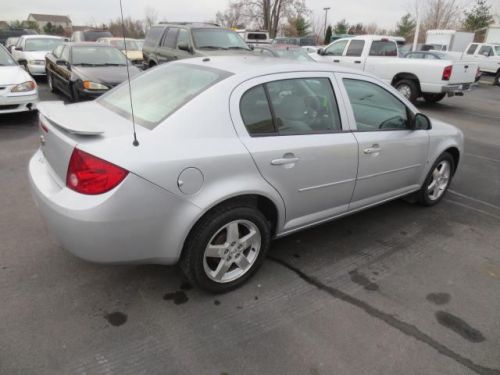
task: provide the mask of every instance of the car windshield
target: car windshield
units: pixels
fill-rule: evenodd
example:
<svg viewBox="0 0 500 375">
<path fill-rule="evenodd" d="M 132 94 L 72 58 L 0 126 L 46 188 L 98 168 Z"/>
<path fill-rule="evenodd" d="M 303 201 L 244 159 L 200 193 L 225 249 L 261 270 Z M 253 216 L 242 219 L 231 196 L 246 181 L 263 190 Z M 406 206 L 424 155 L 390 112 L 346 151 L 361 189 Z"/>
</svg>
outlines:
<svg viewBox="0 0 500 375">
<path fill-rule="evenodd" d="M 241 37 L 236 33 L 232 31 L 224 29 L 212 28 L 214 29 L 197 29 L 193 30 L 193 35 L 195 46 L 199 49 L 221 49 L 225 50 L 232 49 L 239 49 L 250 50 Z"/>
<path fill-rule="evenodd" d="M 25 51 L 52 51 L 58 46 L 64 43 L 64 39 L 60 38 L 29 38 L 31 39 L 26 39 L 25 44 Z"/>
<path fill-rule="evenodd" d="M 276 53 L 279 57 L 289 59 L 303 61 L 314 61 L 307 53 L 305 49 L 299 48 L 293 48 L 291 49 L 276 49 L 275 51 Z"/>
<path fill-rule="evenodd" d="M 169 64 L 142 74 L 130 81 L 132 93 L 134 116 L 137 123 L 149 129 L 155 128 L 158 124 L 196 96 L 215 84 L 231 75 L 231 73 L 217 69 L 186 64 Z M 122 85 L 98 99 L 99 103 L 122 116 L 131 119 L 131 106 L 128 85 Z"/>
<path fill-rule="evenodd" d="M 141 49 L 135 40 L 131 40 L 129 39 L 124 42 L 124 41 L 125 40 L 121 39 L 110 40 L 110 45 L 117 48 L 121 50 L 125 50 L 125 46 L 128 50 L 136 51 Z"/>
<path fill-rule="evenodd" d="M 8 52 L 4 48 L 0 46 L 0 66 L 9 66 L 16 65 L 15 61 L 13 59 Z"/>
<path fill-rule="evenodd" d="M 124 54 L 119 50 L 113 47 L 95 46 L 80 46 L 72 48 L 72 65 L 89 65 L 93 66 L 112 65 L 127 65 L 127 60 Z"/>
<path fill-rule="evenodd" d="M 100 38 L 110 37 L 114 36 L 108 31 L 85 31 L 84 34 L 84 40 L 87 41 L 91 42 L 95 41 Z"/>
</svg>

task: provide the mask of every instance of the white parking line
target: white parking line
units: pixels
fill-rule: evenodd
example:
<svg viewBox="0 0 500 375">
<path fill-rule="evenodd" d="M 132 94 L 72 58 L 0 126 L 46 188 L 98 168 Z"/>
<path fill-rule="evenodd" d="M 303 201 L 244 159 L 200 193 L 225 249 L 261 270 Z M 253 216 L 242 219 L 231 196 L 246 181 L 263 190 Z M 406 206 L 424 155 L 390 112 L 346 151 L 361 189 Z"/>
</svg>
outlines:
<svg viewBox="0 0 500 375">
<path fill-rule="evenodd" d="M 498 210 L 500 210 L 500 206 L 497 206 L 493 204 L 474 198 L 461 193 L 455 191 L 451 189 L 448 189 L 448 192 L 457 196 L 476 202 L 495 209 Z"/>
<path fill-rule="evenodd" d="M 447 199 L 445 199 L 445 201 L 451 203 L 477 212 L 500 220 L 500 216 L 496 215 L 486 211 L 473 207 L 463 203 L 458 202 L 453 200 Z"/>
<path fill-rule="evenodd" d="M 469 153 L 465 153 L 465 155 L 473 157 L 490 161 L 496 162 L 500 162 L 500 159 L 496 159 L 483 156 L 475 154 Z"/>
</svg>

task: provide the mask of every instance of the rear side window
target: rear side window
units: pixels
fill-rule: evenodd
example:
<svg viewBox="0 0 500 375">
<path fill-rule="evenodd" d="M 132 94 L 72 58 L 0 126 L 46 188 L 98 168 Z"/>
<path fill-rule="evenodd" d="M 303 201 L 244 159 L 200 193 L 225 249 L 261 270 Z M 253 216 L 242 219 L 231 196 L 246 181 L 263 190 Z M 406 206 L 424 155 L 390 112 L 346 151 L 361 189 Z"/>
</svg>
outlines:
<svg viewBox="0 0 500 375">
<path fill-rule="evenodd" d="M 171 48 L 176 48 L 177 36 L 179 32 L 179 28 L 169 28 L 166 35 L 163 40 L 162 42 L 162 46 L 164 47 Z"/>
<path fill-rule="evenodd" d="M 165 28 L 163 27 L 152 27 L 149 31 L 146 37 L 144 44 L 144 46 L 153 47 L 157 46 L 164 32 Z"/>
<path fill-rule="evenodd" d="M 177 41 L 177 47 L 180 46 L 190 46 L 189 35 L 187 30 L 183 29 L 179 29 L 179 31 Z"/>
<path fill-rule="evenodd" d="M 303 78 L 274 81 L 252 88 L 244 94 L 240 103 L 240 108 L 243 120 L 251 136 L 271 134 L 288 135 L 303 135 L 335 132 L 341 130 L 341 122 L 337 104 L 330 81 L 326 78 Z"/>
<path fill-rule="evenodd" d="M 195 97 L 217 83 L 230 76 L 229 72 L 208 67 L 204 67 L 188 64 L 166 64 L 157 69 L 148 71 L 132 79 L 130 83 L 132 94 L 134 114 L 137 123 L 149 129 L 153 129 L 166 118 L 176 111 Z M 126 118 L 131 120 L 131 112 L 129 90 L 129 85 L 122 85 L 97 99 L 98 103 Z"/>
<path fill-rule="evenodd" d="M 477 49 L 478 45 L 476 44 L 471 44 L 468 49 L 466 53 L 469 55 L 473 55 Z"/>
<path fill-rule="evenodd" d="M 370 50 L 369 55 L 372 56 L 398 56 L 397 49 L 397 45 L 395 42 L 391 41 L 373 41 Z"/>
<path fill-rule="evenodd" d="M 243 121 L 248 131 L 251 136 L 261 136 L 275 133 L 275 130 L 269 105 L 263 85 L 259 85 L 245 92 L 240 102 L 240 109 Z"/>
<path fill-rule="evenodd" d="M 365 43 L 365 41 L 361 40 L 351 40 L 351 41 L 347 50 L 346 55 L 347 56 L 356 57 L 360 57 L 362 54 Z"/>
<path fill-rule="evenodd" d="M 394 96 L 383 88 L 375 84 L 370 82 L 352 79 L 344 79 L 343 81 L 348 95 L 355 118 L 358 130 L 363 131 L 398 130 L 402 130 L 407 129 L 408 123 L 408 116 L 406 106 Z"/>
</svg>

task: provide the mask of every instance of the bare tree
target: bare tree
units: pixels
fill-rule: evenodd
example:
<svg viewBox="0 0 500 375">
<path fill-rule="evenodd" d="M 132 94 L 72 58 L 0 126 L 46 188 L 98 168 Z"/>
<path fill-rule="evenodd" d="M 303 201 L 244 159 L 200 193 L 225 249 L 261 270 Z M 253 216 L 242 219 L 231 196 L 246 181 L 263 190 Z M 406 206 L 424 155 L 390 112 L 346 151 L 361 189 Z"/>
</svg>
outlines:
<svg viewBox="0 0 500 375">
<path fill-rule="evenodd" d="M 268 31 L 273 39 L 277 35 L 278 31 L 288 18 L 307 15 L 309 12 L 305 4 L 305 0 L 238 0 L 232 3 L 239 10 L 241 18 L 240 22 L 245 22 L 247 27 L 260 28 Z"/>
<path fill-rule="evenodd" d="M 157 10 L 153 8 L 148 6 L 149 7 L 146 7 L 144 12 L 145 14 L 144 22 L 146 31 L 147 32 L 151 27 L 152 26 L 156 24 L 158 20 L 158 12 Z"/>
<path fill-rule="evenodd" d="M 424 17 L 424 24 L 427 29 L 445 29 L 457 27 L 460 23 L 460 19 L 462 15 L 462 8 L 457 0 L 427 0 L 426 8 L 423 13 Z"/>
<path fill-rule="evenodd" d="M 237 2 L 230 2 L 228 8 L 224 12 L 218 11 L 216 14 L 215 22 L 226 28 L 239 28 L 243 26 L 244 22 L 244 16 L 243 16 L 241 4 Z"/>
</svg>

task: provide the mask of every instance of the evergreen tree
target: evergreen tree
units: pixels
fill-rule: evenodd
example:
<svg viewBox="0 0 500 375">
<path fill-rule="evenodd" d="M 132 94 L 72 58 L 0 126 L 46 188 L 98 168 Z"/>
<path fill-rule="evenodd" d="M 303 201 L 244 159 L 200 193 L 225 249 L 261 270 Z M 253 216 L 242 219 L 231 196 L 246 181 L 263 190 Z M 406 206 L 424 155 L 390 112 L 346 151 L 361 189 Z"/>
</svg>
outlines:
<svg viewBox="0 0 500 375">
<path fill-rule="evenodd" d="M 326 45 L 330 43 L 330 40 L 332 36 L 332 27 L 329 25 L 326 30 L 325 36 L 324 39 L 324 44 Z"/>
<path fill-rule="evenodd" d="M 338 22 L 335 26 L 334 30 L 335 34 L 347 34 L 348 28 L 349 30 L 349 25 L 344 18 L 342 20 Z"/>
<path fill-rule="evenodd" d="M 408 14 L 404 15 L 398 23 L 396 27 L 395 35 L 401 36 L 408 40 L 412 38 L 414 34 L 416 27 L 416 21 L 412 18 L 411 14 L 407 13 Z"/>
<path fill-rule="evenodd" d="M 486 0 L 476 0 L 475 5 L 470 9 L 464 11 L 465 18 L 463 24 L 463 29 L 467 31 L 475 31 L 479 29 L 484 28 L 488 26 L 495 21 L 491 12 L 491 7 Z"/>
</svg>

